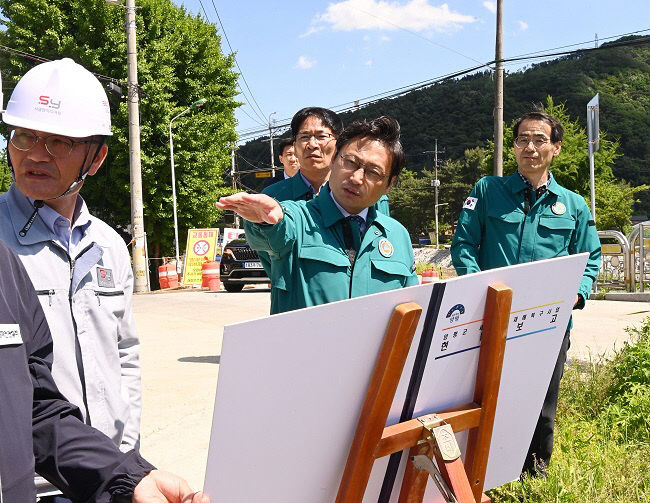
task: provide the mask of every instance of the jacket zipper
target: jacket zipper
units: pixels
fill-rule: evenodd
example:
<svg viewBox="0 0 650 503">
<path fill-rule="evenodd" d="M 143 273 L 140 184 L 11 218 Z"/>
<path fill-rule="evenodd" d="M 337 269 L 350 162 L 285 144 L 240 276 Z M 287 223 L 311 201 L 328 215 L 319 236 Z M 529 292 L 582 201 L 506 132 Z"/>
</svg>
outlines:
<svg viewBox="0 0 650 503">
<path fill-rule="evenodd" d="M 36 294 L 39 295 L 48 295 L 48 304 L 51 308 L 52 302 L 52 298 L 55 294 L 55 291 L 52 289 L 48 290 L 36 290 Z"/>
<path fill-rule="evenodd" d="M 98 302 L 98 305 L 101 305 L 100 297 L 103 296 L 107 297 L 118 296 L 123 296 L 125 292 L 121 291 L 99 291 L 95 290 L 94 292 Z"/>
<path fill-rule="evenodd" d="M 82 391 L 82 399 L 86 414 L 85 424 L 91 425 L 91 421 L 88 402 L 85 378 L 85 374 L 82 357 L 80 344 L 78 339 L 77 324 L 74 316 L 73 301 L 72 282 L 76 260 L 91 248 L 94 245 L 91 243 L 82 250 L 73 260 L 68 253 L 67 255 L 70 267 L 70 286 L 68 298 L 75 339 L 75 355 Z M 56 244 L 53 240 L 52 244 Z"/>
</svg>

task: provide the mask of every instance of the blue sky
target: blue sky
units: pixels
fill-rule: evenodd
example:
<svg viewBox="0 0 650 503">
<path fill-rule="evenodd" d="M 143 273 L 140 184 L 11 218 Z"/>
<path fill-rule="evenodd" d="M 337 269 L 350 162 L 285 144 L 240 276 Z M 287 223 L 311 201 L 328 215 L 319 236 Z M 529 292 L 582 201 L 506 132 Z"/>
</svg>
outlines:
<svg viewBox="0 0 650 503">
<path fill-rule="evenodd" d="M 496 22 L 495 1 L 473 0 L 448 0 L 443 3 L 436 0 L 272 0 L 174 0 L 177 3 L 217 24 L 216 7 L 253 98 L 240 77 L 240 86 L 246 94 L 239 99 L 248 103 L 237 111 L 238 131 L 243 134 L 267 122 L 270 114 L 276 112 L 271 119 L 281 122 L 287 120 L 301 107 L 315 105 L 333 108 L 380 93 L 468 68 L 494 59 Z M 609 37 L 650 28 L 650 0 L 583 0 L 528 2 L 504 1 L 504 54 L 506 58 L 576 44 L 575 48 L 593 47 L 596 33 L 601 43 Z M 505 66 L 508 72 L 520 68 L 522 64 Z M 226 41 L 222 40 L 224 50 L 229 51 Z"/>
</svg>

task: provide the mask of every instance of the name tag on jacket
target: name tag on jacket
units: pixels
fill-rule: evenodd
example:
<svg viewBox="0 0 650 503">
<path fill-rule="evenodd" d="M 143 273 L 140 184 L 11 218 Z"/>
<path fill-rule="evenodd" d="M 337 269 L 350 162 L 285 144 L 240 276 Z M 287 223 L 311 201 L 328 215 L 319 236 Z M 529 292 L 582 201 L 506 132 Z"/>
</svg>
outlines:
<svg viewBox="0 0 650 503">
<path fill-rule="evenodd" d="M 0 324 L 0 346 L 15 345 L 22 344 L 23 341 L 20 332 L 20 328 L 18 324 Z"/>
</svg>

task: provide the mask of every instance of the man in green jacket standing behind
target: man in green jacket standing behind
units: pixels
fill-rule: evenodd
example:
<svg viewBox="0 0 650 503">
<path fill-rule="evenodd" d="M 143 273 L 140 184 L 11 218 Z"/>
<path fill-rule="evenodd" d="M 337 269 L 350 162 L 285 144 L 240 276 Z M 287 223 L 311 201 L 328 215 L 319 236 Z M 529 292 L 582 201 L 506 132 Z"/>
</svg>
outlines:
<svg viewBox="0 0 650 503">
<path fill-rule="evenodd" d="M 354 122 L 339 135 L 328 183 L 323 186 L 317 197 L 309 201 L 278 201 L 264 194 L 241 193 L 219 199 L 217 206 L 222 209 L 235 211 L 244 218 L 247 239 L 253 248 L 268 253 L 271 262 L 272 300 L 272 314 L 418 284 L 412 248 L 407 230 L 395 220 L 377 211 L 375 204 L 389 190 L 404 164 L 404 155 L 399 138 L 399 124 L 391 118 L 382 117 L 371 121 Z"/>
<path fill-rule="evenodd" d="M 462 275 L 489 269 L 573 254 L 588 252 L 589 257 L 575 301 L 574 308 L 582 309 L 590 294 L 592 285 L 598 274 L 601 260 L 601 247 L 595 224 L 585 200 L 579 195 L 560 186 L 549 171 L 552 160 L 560 154 L 564 132 L 562 125 L 553 116 L 539 112 L 531 112 L 520 118 L 514 126 L 514 151 L 518 166 L 517 172 L 509 177 L 485 177 L 480 180 L 464 203 L 451 249 L 453 264 L 458 274 Z M 570 342 L 571 321 L 565 335 L 522 472 L 546 476 L 553 448 L 553 433 L 558 401 L 559 387 Z M 531 288 L 537 280 L 546 282 L 549 278 L 531 278 Z"/>
</svg>

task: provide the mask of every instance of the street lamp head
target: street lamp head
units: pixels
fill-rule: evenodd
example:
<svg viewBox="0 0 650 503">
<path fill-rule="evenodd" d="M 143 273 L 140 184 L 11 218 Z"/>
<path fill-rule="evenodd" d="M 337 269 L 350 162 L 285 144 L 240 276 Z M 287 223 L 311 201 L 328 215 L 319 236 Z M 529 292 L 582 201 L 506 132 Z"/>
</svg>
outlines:
<svg viewBox="0 0 650 503">
<path fill-rule="evenodd" d="M 204 106 L 208 99 L 202 98 L 196 101 L 191 104 L 191 108 L 196 108 Z"/>
</svg>

